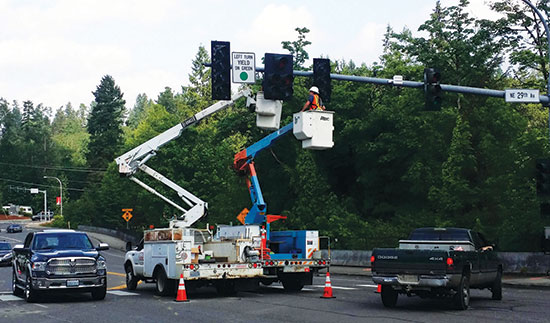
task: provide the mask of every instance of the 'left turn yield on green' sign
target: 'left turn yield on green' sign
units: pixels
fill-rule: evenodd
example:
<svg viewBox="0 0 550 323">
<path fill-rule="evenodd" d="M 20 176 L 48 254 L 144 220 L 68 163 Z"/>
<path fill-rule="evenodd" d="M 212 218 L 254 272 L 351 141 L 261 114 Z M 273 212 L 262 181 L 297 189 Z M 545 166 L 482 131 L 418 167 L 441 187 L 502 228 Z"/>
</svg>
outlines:
<svg viewBox="0 0 550 323">
<path fill-rule="evenodd" d="M 232 61 L 233 83 L 255 83 L 255 53 L 233 52 L 232 55 Z"/>
</svg>

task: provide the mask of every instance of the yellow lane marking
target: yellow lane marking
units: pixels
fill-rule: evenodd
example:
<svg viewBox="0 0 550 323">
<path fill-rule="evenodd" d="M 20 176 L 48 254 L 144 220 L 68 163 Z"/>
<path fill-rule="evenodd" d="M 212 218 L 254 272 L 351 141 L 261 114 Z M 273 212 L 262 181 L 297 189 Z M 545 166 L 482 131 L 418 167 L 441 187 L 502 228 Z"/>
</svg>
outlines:
<svg viewBox="0 0 550 323">
<path fill-rule="evenodd" d="M 117 290 L 124 289 L 126 288 L 126 284 L 122 284 L 122 285 L 115 286 L 110 288 L 107 289 L 109 290 Z M 126 275 L 122 273 L 112 272 L 107 272 L 107 274 L 116 276 L 125 277 Z M 142 283 L 142 281 L 140 281 L 139 280 L 138 285 Z"/>
<path fill-rule="evenodd" d="M 126 289 L 127 285 L 126 287 L 126 284 L 121 284 L 123 285 L 119 285 L 114 287 L 108 288 L 108 290 L 115 290 Z M 142 283 L 142 281 L 140 281 L 139 280 L 138 285 Z"/>
</svg>

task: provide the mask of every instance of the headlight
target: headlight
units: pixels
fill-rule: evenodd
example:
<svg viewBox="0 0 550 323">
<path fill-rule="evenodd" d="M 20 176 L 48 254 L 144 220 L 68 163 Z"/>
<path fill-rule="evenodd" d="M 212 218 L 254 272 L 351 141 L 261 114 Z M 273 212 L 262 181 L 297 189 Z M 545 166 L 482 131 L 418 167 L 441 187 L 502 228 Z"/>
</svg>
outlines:
<svg viewBox="0 0 550 323">
<path fill-rule="evenodd" d="M 105 270 L 106 268 L 106 261 L 104 260 L 98 260 L 97 263 L 97 270 Z"/>
<path fill-rule="evenodd" d="M 32 265 L 32 270 L 35 271 L 45 271 L 46 267 L 46 262 L 33 262 Z"/>
</svg>

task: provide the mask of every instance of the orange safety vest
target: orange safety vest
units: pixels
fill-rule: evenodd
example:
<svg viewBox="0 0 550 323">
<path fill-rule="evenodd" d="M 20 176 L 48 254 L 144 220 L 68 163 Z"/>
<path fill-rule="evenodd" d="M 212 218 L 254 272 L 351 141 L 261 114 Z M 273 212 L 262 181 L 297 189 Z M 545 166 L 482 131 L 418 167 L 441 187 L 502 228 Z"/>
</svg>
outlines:
<svg viewBox="0 0 550 323">
<path fill-rule="evenodd" d="M 315 94 L 313 94 L 313 102 L 311 102 L 309 109 L 310 110 L 315 110 L 319 109 L 322 110 L 321 105 L 323 104 L 320 104 L 320 99 L 319 95 Z"/>
</svg>

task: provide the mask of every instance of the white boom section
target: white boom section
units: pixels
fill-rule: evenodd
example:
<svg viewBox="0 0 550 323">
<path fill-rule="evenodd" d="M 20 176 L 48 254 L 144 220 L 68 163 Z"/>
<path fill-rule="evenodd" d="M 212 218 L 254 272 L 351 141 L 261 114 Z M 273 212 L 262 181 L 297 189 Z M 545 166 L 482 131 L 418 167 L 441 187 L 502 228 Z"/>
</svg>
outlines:
<svg viewBox="0 0 550 323">
<path fill-rule="evenodd" d="M 214 113 L 233 105 L 237 100 L 243 97 L 247 97 L 247 106 L 254 103 L 251 92 L 249 88 L 246 88 L 232 96 L 231 100 L 225 101 L 220 101 L 197 113 L 183 122 L 171 128 L 115 159 L 119 167 L 119 173 L 128 177 L 151 193 L 156 195 L 165 201 L 183 212 L 184 219 L 171 224 L 172 226 L 183 227 L 189 227 L 206 214 L 208 204 L 153 169 L 144 164 L 151 158 L 156 155 L 156 151 L 169 142 L 179 137 L 184 129 L 199 122 L 202 119 Z M 190 208 L 187 210 L 164 196 L 157 191 L 133 176 L 139 169 L 177 192 L 180 197 Z"/>
</svg>

